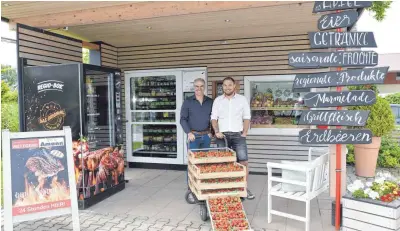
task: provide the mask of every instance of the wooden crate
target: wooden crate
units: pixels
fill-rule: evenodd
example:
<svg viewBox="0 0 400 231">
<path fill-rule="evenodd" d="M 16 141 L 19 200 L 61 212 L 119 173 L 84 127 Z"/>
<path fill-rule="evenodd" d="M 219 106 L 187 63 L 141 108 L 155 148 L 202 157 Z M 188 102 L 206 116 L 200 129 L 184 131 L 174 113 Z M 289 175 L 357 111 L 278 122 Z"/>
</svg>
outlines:
<svg viewBox="0 0 400 231">
<path fill-rule="evenodd" d="M 238 163 L 234 163 L 235 165 L 239 165 L 243 167 L 242 171 L 229 172 L 225 172 L 207 173 L 200 173 L 200 169 L 195 165 L 189 165 L 189 170 L 196 179 L 207 179 L 224 178 L 239 177 L 246 176 L 246 168 L 245 166 Z"/>
<path fill-rule="evenodd" d="M 201 180 L 194 177 L 192 173 L 190 171 L 189 173 L 189 179 L 193 185 L 195 187 L 200 190 L 209 189 L 220 189 L 233 188 L 244 187 L 244 188 L 247 186 L 245 178 L 243 182 L 239 182 L 217 183 L 207 183 L 201 182 Z"/>
<path fill-rule="evenodd" d="M 212 196 L 214 197 L 209 197 L 207 200 L 207 205 L 208 213 L 210 217 L 211 223 L 214 231 L 215 229 L 214 225 L 215 221 L 212 218 L 212 214 L 213 214 L 210 210 L 209 199 L 214 198 L 219 198 L 228 197 L 226 196 Z M 243 204 L 240 202 L 242 206 L 242 211 L 244 212 L 245 216 L 246 217 L 242 219 L 244 219 L 248 222 L 249 226 L 248 231 L 252 230 L 251 227 L 251 225 L 246 214 Z"/>
<path fill-rule="evenodd" d="M 206 200 L 211 197 L 226 196 L 232 196 L 247 197 L 247 190 L 245 189 L 241 192 L 228 192 L 216 193 L 204 194 L 201 190 L 196 188 L 192 183 L 193 182 L 189 181 L 189 186 L 191 190 L 196 196 L 198 200 Z"/>
<path fill-rule="evenodd" d="M 375 201 L 367 199 L 356 199 L 346 195 L 343 199 L 343 230 L 349 231 L 356 230 L 386 231 L 395 231 L 400 230 L 400 201 L 395 201 L 391 203 L 384 203 L 379 201 Z"/>
<path fill-rule="evenodd" d="M 209 149 L 209 151 L 229 151 L 233 153 L 233 156 L 229 157 L 212 157 L 198 158 L 194 158 L 194 153 L 192 152 L 196 152 L 196 150 L 189 150 L 188 161 L 192 164 L 204 164 L 219 163 L 232 162 L 236 162 L 237 160 L 236 152 L 231 149 L 227 148 L 211 148 L 213 149 Z M 201 151 L 202 150 L 197 150 L 197 151 Z"/>
</svg>

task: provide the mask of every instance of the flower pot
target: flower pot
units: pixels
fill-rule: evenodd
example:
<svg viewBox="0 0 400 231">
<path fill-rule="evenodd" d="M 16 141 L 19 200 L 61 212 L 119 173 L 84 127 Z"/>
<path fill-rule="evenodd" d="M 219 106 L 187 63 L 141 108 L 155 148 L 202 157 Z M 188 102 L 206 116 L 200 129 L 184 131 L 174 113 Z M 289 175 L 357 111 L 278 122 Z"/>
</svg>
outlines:
<svg viewBox="0 0 400 231">
<path fill-rule="evenodd" d="M 385 203 L 380 201 L 368 199 L 357 199 L 347 195 L 343 197 L 343 225 L 342 230 L 345 231 L 363 230 L 368 231 L 375 231 L 379 230 L 384 231 L 395 231 L 399 230 L 400 226 L 400 201 L 394 201 L 390 203 Z"/>
<path fill-rule="evenodd" d="M 381 143 L 381 137 L 373 137 L 372 139 L 372 143 L 370 144 L 360 144 L 354 145 L 355 164 L 356 174 L 357 176 L 366 177 L 374 177 L 376 168 L 379 151 L 379 150 Z"/>
</svg>

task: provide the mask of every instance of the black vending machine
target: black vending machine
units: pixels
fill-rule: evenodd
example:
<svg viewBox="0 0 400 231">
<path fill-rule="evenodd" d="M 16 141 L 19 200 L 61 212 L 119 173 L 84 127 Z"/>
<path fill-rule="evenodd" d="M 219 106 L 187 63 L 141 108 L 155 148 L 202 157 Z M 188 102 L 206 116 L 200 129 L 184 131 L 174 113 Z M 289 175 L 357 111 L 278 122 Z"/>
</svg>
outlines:
<svg viewBox="0 0 400 231">
<path fill-rule="evenodd" d="M 37 131 L 60 130 L 65 126 L 71 126 L 73 144 L 73 155 L 79 208 L 84 209 L 125 188 L 124 169 L 124 156 L 122 132 L 121 77 L 120 70 L 92 65 L 77 63 L 46 66 L 23 67 L 22 80 L 22 92 L 20 91 L 20 117 L 21 131 Z"/>
</svg>

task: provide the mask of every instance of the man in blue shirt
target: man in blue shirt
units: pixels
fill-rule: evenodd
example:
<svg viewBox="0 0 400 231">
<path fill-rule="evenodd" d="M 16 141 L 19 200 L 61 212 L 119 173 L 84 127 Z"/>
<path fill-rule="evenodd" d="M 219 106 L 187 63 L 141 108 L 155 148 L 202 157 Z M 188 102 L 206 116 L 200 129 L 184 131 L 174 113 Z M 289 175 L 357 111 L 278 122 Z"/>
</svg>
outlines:
<svg viewBox="0 0 400 231">
<path fill-rule="evenodd" d="M 201 78 L 194 79 L 195 95 L 187 99 L 184 102 L 181 109 L 181 114 L 180 123 L 185 133 L 187 134 L 189 142 L 189 149 L 209 148 L 211 141 L 211 132 L 210 119 L 212 108 L 213 100 L 210 98 L 204 95 L 205 85 L 205 81 Z"/>
<path fill-rule="evenodd" d="M 205 85 L 205 81 L 201 78 L 194 79 L 195 95 L 187 99 L 184 102 L 181 109 L 181 114 L 180 123 L 183 129 L 187 136 L 189 143 L 189 149 L 205 149 L 210 147 L 211 139 L 211 125 L 210 120 L 212 108 L 213 100 L 210 98 L 204 95 Z M 185 196 L 187 202 L 191 204 L 195 203 L 193 196 L 189 188 L 189 183 L 188 186 L 188 190 Z M 187 175 L 187 182 L 188 180 L 188 173 Z"/>
</svg>

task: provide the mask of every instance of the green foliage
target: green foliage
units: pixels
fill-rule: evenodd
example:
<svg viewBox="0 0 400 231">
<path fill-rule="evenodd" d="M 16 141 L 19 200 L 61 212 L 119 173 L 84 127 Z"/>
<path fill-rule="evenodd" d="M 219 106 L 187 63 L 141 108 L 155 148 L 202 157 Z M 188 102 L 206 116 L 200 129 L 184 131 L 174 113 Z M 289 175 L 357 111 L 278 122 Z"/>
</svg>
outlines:
<svg viewBox="0 0 400 231">
<path fill-rule="evenodd" d="M 379 94 L 379 90 L 377 86 L 375 85 L 359 85 L 357 86 L 348 86 L 347 88 L 350 90 L 371 90 L 375 92 L 377 94 Z"/>
<path fill-rule="evenodd" d="M 7 84 L 13 88 L 15 88 L 17 84 L 17 73 L 16 68 L 11 67 L 13 66 L 5 65 L 1 64 L 1 79 L 5 81 Z"/>
<path fill-rule="evenodd" d="M 346 160 L 347 164 L 352 165 L 356 164 L 355 163 L 354 147 L 354 145 L 349 144 L 348 146 L 347 144 L 348 153 L 346 157 Z"/>
<path fill-rule="evenodd" d="M 2 102 L 1 107 L 1 129 L 8 129 L 12 132 L 18 132 L 19 130 L 19 124 L 18 107 L 18 103 L 13 102 L 5 103 Z"/>
<path fill-rule="evenodd" d="M 389 135 L 387 136 L 382 137 L 381 146 L 379 152 L 377 164 L 378 167 L 391 168 L 395 168 L 400 167 L 400 145 L 397 140 L 394 139 Z M 355 163 L 354 150 L 354 146 L 352 145 L 347 145 L 348 151 L 348 155 L 346 156 L 346 160 L 347 164 L 353 165 Z"/>
<path fill-rule="evenodd" d="M 367 10 L 374 13 L 374 18 L 378 21 L 383 21 L 386 15 L 386 11 L 389 7 L 390 8 L 392 1 L 374 1 L 371 7 L 367 8 Z"/>
<path fill-rule="evenodd" d="M 2 80 L 1 83 L 1 102 L 4 103 L 13 102 L 17 102 L 18 100 L 18 94 L 17 90 L 11 90 L 9 84 Z"/>
<path fill-rule="evenodd" d="M 394 139 L 389 136 L 384 136 L 386 137 L 382 137 L 381 146 L 379 151 L 378 162 L 378 166 L 395 168 L 396 167 L 400 167 L 400 146 L 398 142 Z"/>
<path fill-rule="evenodd" d="M 9 84 L 4 81 L 1 81 L 1 129 L 9 129 L 10 131 L 15 132 L 19 131 L 19 126 L 18 105 L 18 94 L 17 90 L 11 90 Z"/>
<path fill-rule="evenodd" d="M 82 53 L 83 55 L 82 59 L 83 63 L 88 64 L 90 64 L 90 60 L 89 49 L 83 48 L 82 47 Z"/>
<path fill-rule="evenodd" d="M 359 190 L 354 191 L 352 195 L 354 196 L 352 197 L 359 198 L 368 198 L 368 195 L 364 193 L 365 192 L 361 189 L 357 189 Z"/>
<path fill-rule="evenodd" d="M 386 96 L 385 99 L 391 104 L 400 104 L 400 92 L 392 94 Z"/>
<path fill-rule="evenodd" d="M 391 133 L 395 127 L 395 118 L 393 114 L 392 110 L 388 101 L 381 97 L 377 95 L 379 93 L 377 87 L 374 85 L 366 85 L 362 86 L 351 86 L 347 88 L 350 90 L 372 90 L 376 92 L 376 101 L 373 105 L 355 106 L 348 107 L 349 110 L 366 110 L 370 111 L 370 112 L 365 128 L 371 130 L 373 136 L 380 137 L 384 136 Z"/>
</svg>

